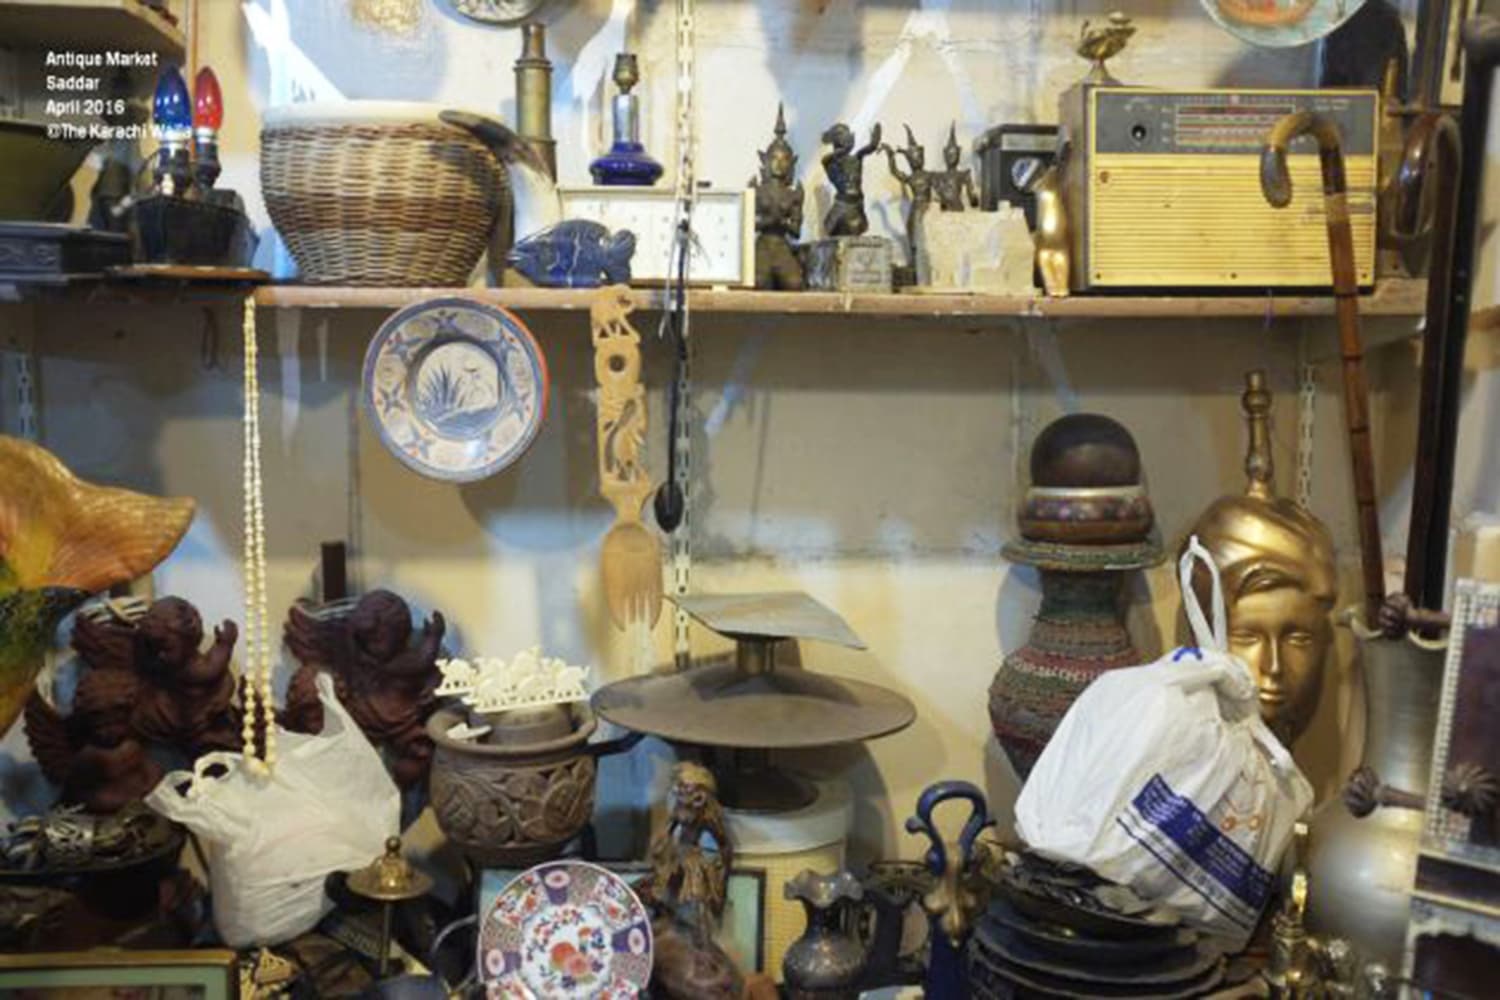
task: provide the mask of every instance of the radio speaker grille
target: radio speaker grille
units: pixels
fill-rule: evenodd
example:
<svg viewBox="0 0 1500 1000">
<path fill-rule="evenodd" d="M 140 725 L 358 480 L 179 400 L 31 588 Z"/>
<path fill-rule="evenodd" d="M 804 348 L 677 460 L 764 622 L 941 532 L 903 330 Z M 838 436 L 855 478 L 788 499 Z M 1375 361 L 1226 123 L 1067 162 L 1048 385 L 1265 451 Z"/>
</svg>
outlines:
<svg viewBox="0 0 1500 1000">
<path fill-rule="evenodd" d="M 1331 281 L 1320 169 L 1317 155 L 1289 156 L 1294 198 L 1287 208 L 1272 208 L 1260 192 L 1258 156 L 1095 154 L 1090 174 L 1089 283 L 1093 287 L 1246 286 L 1258 287 L 1327 286 Z M 1367 155 L 1347 158 L 1348 199 L 1359 284 L 1373 284 L 1375 252 L 1375 159 Z"/>
</svg>

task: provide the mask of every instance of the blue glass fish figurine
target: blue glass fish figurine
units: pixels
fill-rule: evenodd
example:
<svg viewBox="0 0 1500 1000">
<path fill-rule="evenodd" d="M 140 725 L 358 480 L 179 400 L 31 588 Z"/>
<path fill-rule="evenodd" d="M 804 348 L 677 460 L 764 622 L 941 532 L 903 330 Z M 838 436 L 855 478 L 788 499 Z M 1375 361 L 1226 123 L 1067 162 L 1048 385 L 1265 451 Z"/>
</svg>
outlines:
<svg viewBox="0 0 1500 1000">
<path fill-rule="evenodd" d="M 586 220 L 566 220 L 519 240 L 507 255 L 508 264 L 531 281 L 543 287 L 590 288 L 630 282 L 630 265 L 636 246 L 635 234 L 625 229 L 612 234 L 603 224 Z"/>
</svg>

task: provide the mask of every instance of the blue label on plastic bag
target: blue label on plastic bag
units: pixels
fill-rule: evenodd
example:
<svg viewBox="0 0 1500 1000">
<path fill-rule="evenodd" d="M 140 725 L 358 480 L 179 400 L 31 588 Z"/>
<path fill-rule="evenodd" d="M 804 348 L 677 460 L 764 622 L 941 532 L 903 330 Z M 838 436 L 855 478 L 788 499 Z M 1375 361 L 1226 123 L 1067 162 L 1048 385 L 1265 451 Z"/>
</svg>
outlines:
<svg viewBox="0 0 1500 1000">
<path fill-rule="evenodd" d="M 1201 895 L 1216 910 L 1241 928 L 1252 928 L 1270 893 L 1273 877 L 1246 851 L 1222 832 L 1191 800 L 1176 794 L 1159 773 L 1140 790 L 1125 813 L 1116 822 L 1179 880 Z"/>
</svg>

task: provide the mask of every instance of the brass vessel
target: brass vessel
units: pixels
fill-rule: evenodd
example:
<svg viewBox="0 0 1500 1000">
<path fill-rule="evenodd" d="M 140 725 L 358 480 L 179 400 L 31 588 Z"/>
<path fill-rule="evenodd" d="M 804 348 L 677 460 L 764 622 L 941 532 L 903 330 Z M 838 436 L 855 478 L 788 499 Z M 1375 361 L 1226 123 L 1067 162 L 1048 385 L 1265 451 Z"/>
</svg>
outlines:
<svg viewBox="0 0 1500 1000">
<path fill-rule="evenodd" d="M 1245 660 L 1256 675 L 1261 716 L 1281 740 L 1290 746 L 1305 729 L 1318 703 L 1326 657 L 1332 640 L 1330 614 L 1338 591 L 1332 539 L 1325 525 L 1293 500 L 1276 496 L 1269 426 L 1271 399 L 1264 371 L 1249 371 L 1241 404 L 1248 423 L 1249 445 L 1245 458 L 1246 488 L 1244 495 L 1219 498 L 1199 517 L 1188 536 L 1197 535 L 1220 569 L 1228 615 L 1230 651 Z M 1195 575 L 1194 584 L 1201 602 L 1208 599 L 1208 580 Z"/>
<path fill-rule="evenodd" d="M 523 51 L 514 68 L 517 109 L 517 132 L 530 145 L 546 164 L 549 177 L 556 179 L 556 143 L 551 131 L 551 101 L 552 64 L 545 54 L 545 26 L 539 23 L 523 24 Z"/>
<path fill-rule="evenodd" d="M 1360 769 L 1341 798 L 1325 802 L 1313 817 L 1309 872 L 1316 891 L 1310 896 L 1306 923 L 1314 933 L 1348 939 L 1363 962 L 1378 962 L 1393 972 L 1401 969 L 1406 927 L 1424 820 L 1420 807 L 1406 809 L 1396 803 L 1425 801 L 1429 783 L 1434 735 L 1442 684 L 1445 645 L 1410 636 L 1392 640 L 1368 631 L 1355 619 L 1350 624 L 1359 642 L 1359 658 L 1366 686 L 1365 744 Z M 1373 811 L 1359 819 L 1350 809 L 1360 790 L 1355 786 L 1362 773 L 1375 780 Z M 1391 788 L 1405 794 L 1391 796 Z"/>
</svg>

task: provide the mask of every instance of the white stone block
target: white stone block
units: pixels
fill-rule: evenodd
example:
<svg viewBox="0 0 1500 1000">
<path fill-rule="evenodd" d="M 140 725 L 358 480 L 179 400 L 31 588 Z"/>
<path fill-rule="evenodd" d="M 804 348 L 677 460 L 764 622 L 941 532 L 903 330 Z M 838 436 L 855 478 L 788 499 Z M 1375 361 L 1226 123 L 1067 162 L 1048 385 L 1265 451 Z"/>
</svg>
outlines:
<svg viewBox="0 0 1500 1000">
<path fill-rule="evenodd" d="M 1003 203 L 996 212 L 944 212 L 930 208 L 918 221 L 916 237 L 917 249 L 917 291 L 950 292 L 958 291 L 1016 295 L 1033 293 L 1034 244 L 1022 210 Z"/>
</svg>

